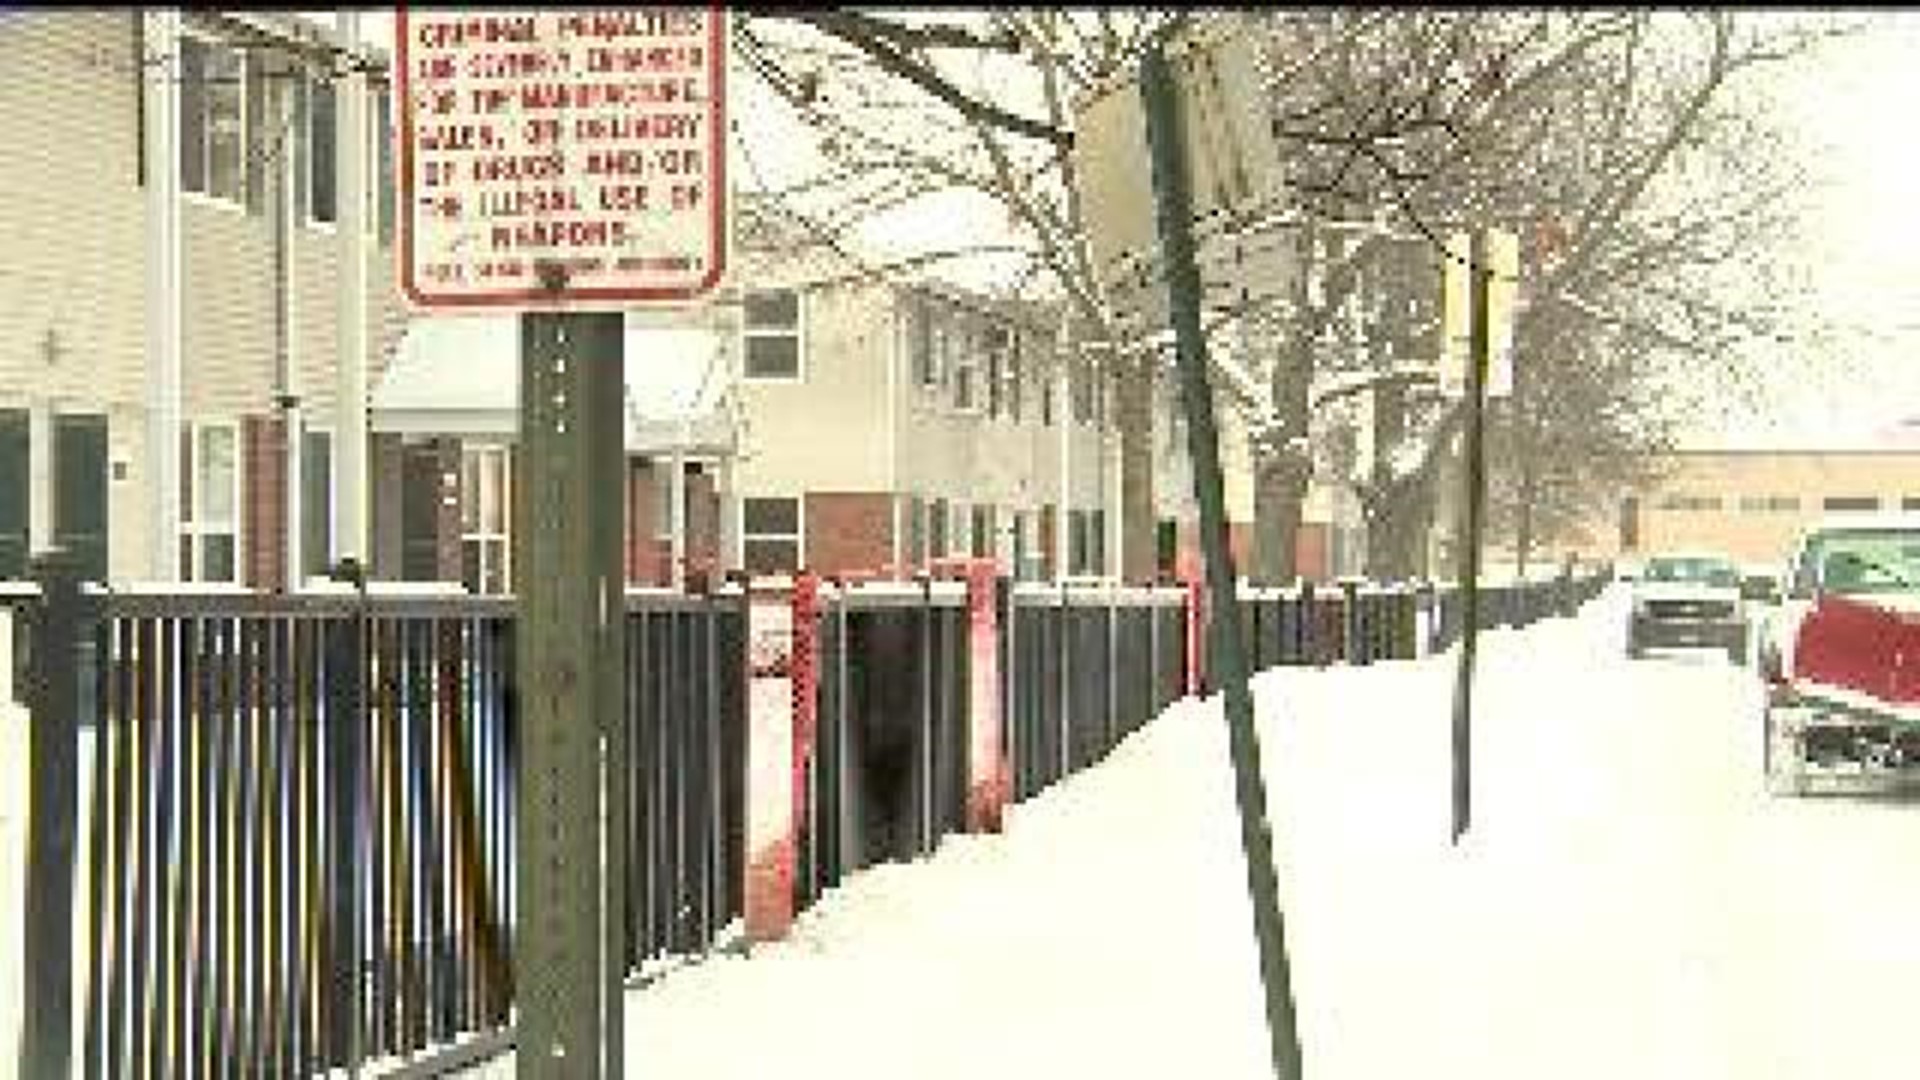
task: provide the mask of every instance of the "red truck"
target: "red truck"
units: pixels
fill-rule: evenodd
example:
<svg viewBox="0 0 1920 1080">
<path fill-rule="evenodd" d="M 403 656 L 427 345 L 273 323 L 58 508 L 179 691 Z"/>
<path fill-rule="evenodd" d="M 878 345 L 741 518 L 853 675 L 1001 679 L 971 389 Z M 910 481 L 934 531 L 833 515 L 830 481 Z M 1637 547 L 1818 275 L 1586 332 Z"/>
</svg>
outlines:
<svg viewBox="0 0 1920 1080">
<path fill-rule="evenodd" d="M 1781 604 L 1763 624 L 1757 664 L 1764 683 L 1765 768 L 1770 792 L 1801 795 L 1824 777 L 1869 782 L 1898 781 L 1920 771 L 1920 515 L 1860 516 L 1824 521 L 1801 536 L 1789 564 Z"/>
</svg>

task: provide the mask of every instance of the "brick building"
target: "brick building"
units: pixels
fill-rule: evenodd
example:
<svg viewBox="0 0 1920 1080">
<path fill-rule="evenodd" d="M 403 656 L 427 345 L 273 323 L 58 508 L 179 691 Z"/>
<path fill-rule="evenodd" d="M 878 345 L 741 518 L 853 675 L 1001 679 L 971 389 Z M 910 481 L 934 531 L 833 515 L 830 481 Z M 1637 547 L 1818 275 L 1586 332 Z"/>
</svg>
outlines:
<svg viewBox="0 0 1920 1080">
<path fill-rule="evenodd" d="M 1783 565 L 1799 532 L 1819 520 L 1838 514 L 1920 510 L 1920 422 L 1909 422 L 1869 434 L 1856 441 L 1819 446 L 1766 449 L 1687 449 L 1663 455 L 1655 462 L 1656 480 L 1641 489 L 1621 493 L 1609 512 L 1590 522 L 1573 544 L 1585 554 L 1632 559 L 1679 548 L 1717 550 L 1750 565 L 1776 568 Z"/>
</svg>

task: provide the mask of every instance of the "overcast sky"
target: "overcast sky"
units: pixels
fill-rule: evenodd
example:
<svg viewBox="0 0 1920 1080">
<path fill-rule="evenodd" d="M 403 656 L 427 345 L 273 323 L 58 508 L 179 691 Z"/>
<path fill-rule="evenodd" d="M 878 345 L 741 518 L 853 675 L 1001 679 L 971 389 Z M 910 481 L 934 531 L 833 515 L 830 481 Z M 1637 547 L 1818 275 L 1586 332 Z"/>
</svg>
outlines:
<svg viewBox="0 0 1920 1080">
<path fill-rule="evenodd" d="M 1876 29 L 1858 40 L 1828 46 L 1821 59 L 1779 74 L 1771 92 L 1781 116 L 1790 118 L 1811 155 L 1818 188 L 1809 194 L 1805 260 L 1819 300 L 1846 329 L 1837 342 L 1821 347 L 1785 347 L 1755 356 L 1771 398 L 1766 408 L 1705 419 L 1694 441 L 1742 444 L 1852 442 L 1868 431 L 1920 413 L 1920 364 L 1910 353 L 1920 342 L 1920 221 L 1915 212 L 1915 152 L 1910 115 L 1920 99 L 1920 12 L 1904 11 L 1880 16 Z M 737 95 L 734 114 L 753 155 L 751 171 L 735 147 L 733 176 L 747 184 L 756 171 L 777 186 L 806 171 L 813 157 L 781 107 L 761 95 L 747 96 L 753 80 L 740 70 L 729 80 Z M 995 213 L 957 199 L 903 221 L 896 215 L 868 234 L 906 237 L 905 245 L 918 250 L 995 229 Z M 363 34 L 392 47 L 390 8 L 363 15 Z M 329 22 L 331 13 L 311 16 Z"/>
</svg>

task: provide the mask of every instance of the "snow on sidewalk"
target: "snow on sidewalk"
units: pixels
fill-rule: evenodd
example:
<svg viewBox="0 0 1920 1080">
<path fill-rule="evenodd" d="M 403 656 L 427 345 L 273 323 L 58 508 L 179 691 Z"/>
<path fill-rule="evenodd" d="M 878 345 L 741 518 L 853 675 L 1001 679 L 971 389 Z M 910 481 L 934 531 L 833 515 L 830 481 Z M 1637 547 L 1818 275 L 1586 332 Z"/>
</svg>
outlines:
<svg viewBox="0 0 1920 1080">
<path fill-rule="evenodd" d="M 1609 820 L 1608 687 L 1594 693 L 1594 658 L 1618 655 L 1612 617 L 1606 613 L 1485 636 L 1477 739 L 1480 823 L 1461 849 L 1448 842 L 1448 754 L 1454 654 L 1421 662 L 1265 673 L 1255 681 L 1305 1054 L 1311 1076 L 1729 1076 L 1710 1055 L 1731 1036 L 1662 1028 L 1668 1006 L 1698 1011 L 1699 980 L 1644 986 L 1645 950 L 1617 940 L 1660 913 L 1620 900 L 1618 871 L 1635 868 L 1625 849 L 1599 850 L 1621 830 Z M 864 872 L 803 916 L 789 941 L 687 969 L 628 999 L 629 1074 L 653 1078 L 820 1077 L 1095 1076 L 1261 1078 L 1270 1073 L 1220 701 L 1181 702 L 1094 768 L 1011 810 L 1005 836 L 950 838 L 930 860 Z M 1709 694 L 1724 693 L 1732 674 L 1708 680 Z"/>
</svg>

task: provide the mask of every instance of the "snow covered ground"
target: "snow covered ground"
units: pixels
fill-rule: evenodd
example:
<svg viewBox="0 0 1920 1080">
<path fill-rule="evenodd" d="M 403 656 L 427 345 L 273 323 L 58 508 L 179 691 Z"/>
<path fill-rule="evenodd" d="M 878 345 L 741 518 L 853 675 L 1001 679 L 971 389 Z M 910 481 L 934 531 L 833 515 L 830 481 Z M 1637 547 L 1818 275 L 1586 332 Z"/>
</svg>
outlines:
<svg viewBox="0 0 1920 1080">
<path fill-rule="evenodd" d="M 1475 829 L 1458 849 L 1447 840 L 1448 732 L 1453 656 L 1366 668 L 1267 672 L 1256 683 L 1306 1063 L 1310 1080 L 1384 1077 L 1731 1080 L 1912 1078 L 1917 1071 L 1903 1033 L 1919 977 L 1920 803 L 1856 799 L 1768 800 L 1762 791 L 1753 675 L 1710 653 L 1624 660 L 1622 594 L 1592 603 L 1581 618 L 1485 637 L 1478 691 Z M 1270 1075 L 1219 702 L 1179 703 L 1098 766 L 1011 810 L 1004 836 L 950 838 L 932 859 L 865 872 L 803 916 L 789 941 L 678 970 L 627 999 L 628 1075 L 655 1080 L 751 1078 L 1148 1077 L 1260 1078 Z M 17 982 L 5 985 L 0 1054 L 18 1019 Z M 17 887 L 0 881 L 0 917 L 18 935 Z M 510 1078 L 510 1056 L 469 1075 Z"/>
<path fill-rule="evenodd" d="M 1919 1068 L 1903 1035 L 1919 975 L 1920 805 L 1884 800 L 1768 800 L 1762 791 L 1753 676 L 1713 654 L 1622 659 L 1623 597 L 1612 593 L 1576 619 L 1486 637 L 1478 696 L 1475 828 L 1458 849 L 1447 840 L 1447 750 L 1453 657 L 1359 669 L 1267 672 L 1256 685 L 1308 1077 L 1317 1080 L 1403 1076 L 1495 1078 L 1911 1078 Z M 1004 836 L 953 838 L 930 860 L 865 873 L 803 916 L 790 941 L 687 968 L 628 998 L 629 1075 L 661 1080 L 749 1077 L 1262 1077 L 1270 1075 L 1219 702 L 1182 702 L 1093 769 L 1013 810 Z M 510 1057 L 473 1075 L 510 1077 Z"/>
</svg>

